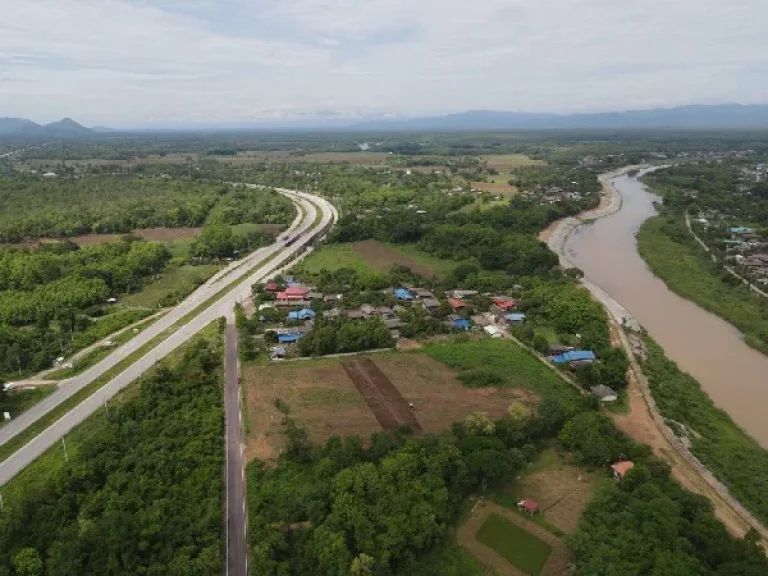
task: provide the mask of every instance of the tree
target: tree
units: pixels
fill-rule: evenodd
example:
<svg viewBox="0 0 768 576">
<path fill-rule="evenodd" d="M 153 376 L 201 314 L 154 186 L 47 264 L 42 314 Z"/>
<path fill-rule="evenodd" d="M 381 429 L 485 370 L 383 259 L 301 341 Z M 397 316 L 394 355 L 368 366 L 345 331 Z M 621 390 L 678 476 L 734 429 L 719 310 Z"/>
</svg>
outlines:
<svg viewBox="0 0 768 576">
<path fill-rule="evenodd" d="M 43 564 L 39 554 L 34 548 L 23 548 L 13 556 L 13 565 L 18 576 L 41 576 L 43 569 Z"/>
<path fill-rule="evenodd" d="M 470 413 L 465 419 L 464 426 L 466 434 L 480 434 L 489 436 L 494 434 L 495 430 L 495 425 L 486 412 L 482 412 L 481 411 Z"/>
</svg>

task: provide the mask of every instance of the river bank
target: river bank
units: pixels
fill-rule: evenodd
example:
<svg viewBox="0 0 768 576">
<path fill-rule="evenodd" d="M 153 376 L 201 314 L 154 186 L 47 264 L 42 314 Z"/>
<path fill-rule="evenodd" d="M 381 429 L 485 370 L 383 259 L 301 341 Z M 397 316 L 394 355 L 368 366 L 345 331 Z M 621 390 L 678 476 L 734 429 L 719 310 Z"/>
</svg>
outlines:
<svg viewBox="0 0 768 576">
<path fill-rule="evenodd" d="M 580 249 L 574 249 L 572 239 L 586 230 L 593 233 L 596 226 L 584 226 L 585 223 L 616 220 L 608 217 L 619 214 L 624 204 L 624 197 L 615 182 L 629 171 L 638 167 L 629 167 L 618 173 L 605 175 L 602 180 L 612 189 L 612 200 L 602 209 L 561 221 L 550 233 L 546 243 L 557 253 L 564 267 L 579 267 L 586 273 L 581 283 L 606 307 L 631 361 L 628 394 L 643 398 L 645 409 L 632 415 L 632 420 L 616 416 L 617 424 L 628 433 L 642 442 L 649 442 L 656 453 L 670 463 L 673 476 L 684 486 L 707 497 L 712 503 L 718 516 L 734 534 L 742 535 L 752 526 L 766 539 L 768 532 L 761 524 L 699 460 L 691 451 L 690 438 L 679 438 L 669 426 L 652 393 L 652 383 L 647 380 L 640 363 L 634 355 L 627 338 L 625 328 L 639 329 L 639 325 L 628 308 L 612 296 L 618 285 L 633 281 L 631 276 L 613 278 L 603 273 L 613 271 L 615 259 L 628 258 L 634 252 L 635 261 L 646 274 L 650 274 L 635 249 L 634 232 L 642 222 L 655 212 L 650 201 L 645 205 L 634 223 L 620 222 L 611 229 L 611 235 L 591 244 L 593 267 L 581 257 Z M 739 497 L 743 497 L 746 489 L 760 484 L 749 478 L 738 478 L 735 484 L 720 458 L 708 458 L 708 463 L 720 464 L 716 471 L 720 478 L 727 479 Z M 738 436 L 738 446 L 746 448 L 754 457 L 767 454 L 732 422 L 732 429 L 728 430 Z M 765 517 L 761 498 L 748 498 L 750 508 Z M 632 405 L 637 411 L 638 405 L 635 401 Z M 724 435 L 725 431 L 721 429 L 717 435 Z M 640 294 L 645 299 L 654 297 Z M 657 433 L 650 433 L 650 429 L 655 429 Z"/>
</svg>

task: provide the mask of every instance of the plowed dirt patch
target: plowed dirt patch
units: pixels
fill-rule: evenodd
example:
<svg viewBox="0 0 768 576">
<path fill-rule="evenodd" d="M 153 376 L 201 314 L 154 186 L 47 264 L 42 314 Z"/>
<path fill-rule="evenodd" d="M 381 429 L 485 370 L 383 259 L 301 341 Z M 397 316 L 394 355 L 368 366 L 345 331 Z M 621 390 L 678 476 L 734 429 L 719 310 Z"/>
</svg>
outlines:
<svg viewBox="0 0 768 576">
<path fill-rule="evenodd" d="M 415 273 L 424 277 L 430 277 L 437 274 L 428 267 L 423 265 L 400 253 L 396 250 L 386 245 L 374 240 L 367 240 L 365 241 L 356 242 L 351 245 L 354 251 L 365 260 L 372 267 L 377 270 L 382 271 L 388 270 L 394 264 L 400 264 L 409 268 Z"/>
</svg>

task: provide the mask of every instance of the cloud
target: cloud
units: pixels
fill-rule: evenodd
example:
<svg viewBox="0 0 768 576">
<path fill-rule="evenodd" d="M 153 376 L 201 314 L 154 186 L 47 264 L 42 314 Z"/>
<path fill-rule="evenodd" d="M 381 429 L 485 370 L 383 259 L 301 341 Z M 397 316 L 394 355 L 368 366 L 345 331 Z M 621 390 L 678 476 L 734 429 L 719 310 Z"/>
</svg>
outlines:
<svg viewBox="0 0 768 576">
<path fill-rule="evenodd" d="M 344 115 L 438 113 L 468 109 L 547 111 L 596 110 L 697 102 L 768 101 L 768 37 L 764 33 L 768 20 L 763 0 L 646 0 L 632 3 L 609 0 L 480 0 L 468 4 L 457 0 L 95 0 L 0 0 L 0 114 L 49 121 L 67 115 L 92 124 L 130 125 L 241 122 L 291 115 L 305 118 L 316 110 Z"/>
</svg>

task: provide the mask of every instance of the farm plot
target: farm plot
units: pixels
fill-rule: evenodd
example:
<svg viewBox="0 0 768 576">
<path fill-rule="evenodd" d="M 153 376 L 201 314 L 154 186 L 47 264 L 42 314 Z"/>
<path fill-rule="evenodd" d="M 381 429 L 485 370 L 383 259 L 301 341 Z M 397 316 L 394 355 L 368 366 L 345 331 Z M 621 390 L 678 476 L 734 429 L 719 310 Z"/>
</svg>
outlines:
<svg viewBox="0 0 768 576">
<path fill-rule="evenodd" d="M 267 366 L 244 365 L 243 372 L 248 428 L 246 458 L 275 459 L 285 444 L 281 422 L 285 415 L 274 405 L 277 400 L 288 409 L 290 417 L 299 425 L 305 428 L 311 441 L 321 443 L 332 435 L 346 436 L 356 434 L 366 438 L 372 433 L 406 424 L 414 429 L 434 433 L 445 431 L 453 422 L 462 420 L 473 411 L 484 411 L 494 418 L 500 417 L 519 396 L 514 389 L 467 389 L 458 382 L 452 370 L 421 353 L 387 354 L 278 363 Z M 414 403 L 415 412 L 411 412 L 408 403 Z"/>
<path fill-rule="evenodd" d="M 452 262 L 440 260 L 409 246 L 401 245 L 394 246 L 373 240 L 352 243 L 352 249 L 367 263 L 376 270 L 382 272 L 386 271 L 394 264 L 399 264 L 410 268 L 414 273 L 427 278 L 432 276 L 443 277 L 459 264 Z"/>
</svg>

